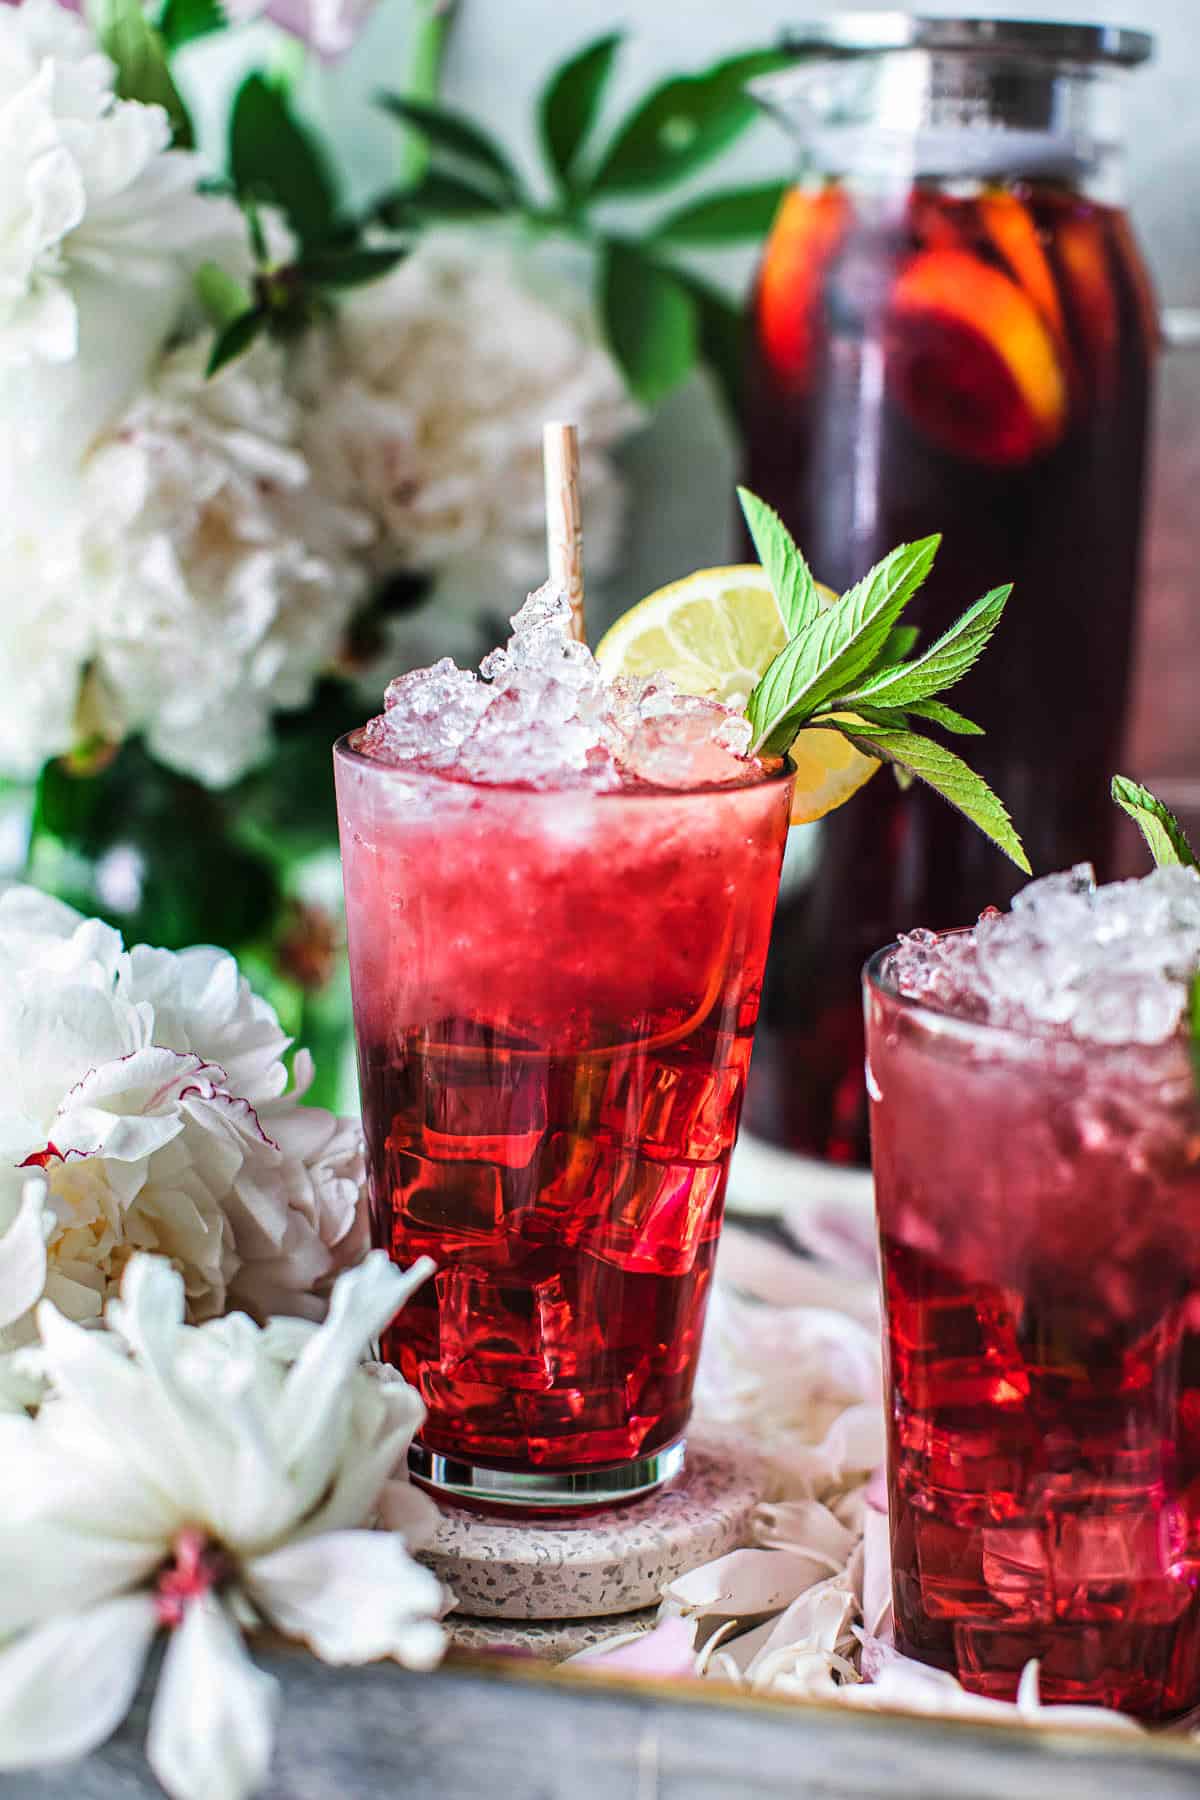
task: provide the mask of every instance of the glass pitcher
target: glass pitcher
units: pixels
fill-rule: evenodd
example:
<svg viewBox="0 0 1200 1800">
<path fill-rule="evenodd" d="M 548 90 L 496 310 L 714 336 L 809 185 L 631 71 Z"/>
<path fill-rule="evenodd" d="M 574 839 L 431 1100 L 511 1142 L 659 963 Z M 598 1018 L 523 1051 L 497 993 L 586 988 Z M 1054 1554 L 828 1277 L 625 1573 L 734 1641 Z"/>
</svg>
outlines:
<svg viewBox="0 0 1200 1800">
<path fill-rule="evenodd" d="M 820 579 L 840 592 L 896 544 L 940 530 L 945 536 L 934 574 L 911 612 L 926 644 L 984 590 L 1012 580 L 1014 593 L 993 647 L 949 698 L 987 731 L 970 745 L 970 759 L 1008 804 L 1037 874 L 1089 859 L 1106 875 L 1116 815 L 1108 797 L 1129 692 L 1151 377 L 1159 338 L 1155 300 L 1121 202 L 1120 78 L 1152 50 L 1146 35 L 1091 26 L 927 19 L 881 13 L 843 16 L 795 41 L 798 63 L 756 85 L 761 100 L 802 142 L 802 170 L 777 219 L 758 277 L 745 427 L 747 484 L 779 509 Z M 798 835 L 781 897 L 747 1103 L 749 1129 L 776 1144 L 851 1166 L 868 1160 L 858 972 L 875 945 L 917 925 L 946 928 L 1006 902 L 1023 878 L 945 802 L 918 785 L 904 791 L 885 769 L 847 807 Z"/>
</svg>

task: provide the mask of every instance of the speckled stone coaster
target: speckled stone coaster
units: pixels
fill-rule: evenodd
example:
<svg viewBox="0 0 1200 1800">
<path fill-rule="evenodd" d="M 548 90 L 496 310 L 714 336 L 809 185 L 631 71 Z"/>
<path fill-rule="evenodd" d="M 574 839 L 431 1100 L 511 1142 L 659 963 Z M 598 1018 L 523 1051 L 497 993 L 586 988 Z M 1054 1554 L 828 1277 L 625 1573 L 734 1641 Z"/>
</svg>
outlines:
<svg viewBox="0 0 1200 1800">
<path fill-rule="evenodd" d="M 606 1639 L 627 1633 L 643 1634 L 651 1630 L 657 1618 L 657 1608 L 653 1606 L 636 1612 L 587 1620 L 528 1621 L 468 1618 L 452 1612 L 444 1622 L 451 1643 L 458 1649 L 482 1652 L 517 1652 L 551 1662 L 559 1662 Z"/>
<path fill-rule="evenodd" d="M 746 1542 L 751 1513 L 764 1492 L 761 1462 L 723 1437 L 699 1432 L 689 1440 L 685 1468 L 669 1485 L 644 1499 L 575 1520 L 504 1519 L 478 1516 L 458 1507 L 442 1509 L 438 1530 L 421 1557 L 456 1595 L 459 1612 L 473 1619 L 585 1620 L 632 1612 L 657 1604 L 661 1588 L 679 1574 Z"/>
</svg>

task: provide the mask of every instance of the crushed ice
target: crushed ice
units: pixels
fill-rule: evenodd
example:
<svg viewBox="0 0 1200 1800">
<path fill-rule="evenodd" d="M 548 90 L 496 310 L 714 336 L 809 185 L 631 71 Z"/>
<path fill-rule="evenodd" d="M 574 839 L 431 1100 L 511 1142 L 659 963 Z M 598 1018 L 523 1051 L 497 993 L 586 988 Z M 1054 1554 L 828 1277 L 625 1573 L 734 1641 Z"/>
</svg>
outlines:
<svg viewBox="0 0 1200 1800">
<path fill-rule="evenodd" d="M 605 678 L 590 650 L 570 636 L 570 606 L 566 596 L 548 584 L 530 596 L 511 621 L 512 637 L 484 658 L 478 674 L 458 668 L 449 658 L 397 678 L 387 688 L 384 713 L 365 728 L 362 749 L 380 760 L 487 784 L 606 789 L 634 783 L 671 788 L 744 780 L 748 774 L 749 721 L 718 702 L 683 694 L 667 676 Z"/>
<path fill-rule="evenodd" d="M 1162 1043 L 1176 1033 L 1185 1014 L 1191 977 L 1200 964 L 1200 874 L 1182 867 L 1159 868 L 1144 878 L 1097 886 L 1091 865 L 1084 865 L 1032 882 L 1017 895 L 1008 914 L 989 908 L 971 931 L 940 937 L 929 931 L 915 931 L 902 938 L 890 971 L 903 994 L 967 1018 L 1005 1025 L 1031 1024 L 1067 1030 L 1076 1040 L 1117 1045 Z"/>
</svg>

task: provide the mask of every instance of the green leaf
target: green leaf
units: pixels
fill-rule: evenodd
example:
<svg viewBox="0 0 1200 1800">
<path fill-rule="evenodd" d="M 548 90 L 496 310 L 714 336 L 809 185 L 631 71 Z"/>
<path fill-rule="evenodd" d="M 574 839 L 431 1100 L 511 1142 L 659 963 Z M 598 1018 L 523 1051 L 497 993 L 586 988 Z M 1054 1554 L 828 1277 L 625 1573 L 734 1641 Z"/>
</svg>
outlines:
<svg viewBox="0 0 1200 1800">
<path fill-rule="evenodd" d="M 302 244 L 308 246 L 326 241 L 337 229 L 338 193 L 328 158 L 316 137 L 293 113 L 287 93 L 258 74 L 249 75 L 235 98 L 230 124 L 229 154 L 231 175 L 239 196 L 280 206 Z"/>
<path fill-rule="evenodd" d="M 747 489 L 739 485 L 737 494 L 753 542 L 776 599 L 789 639 L 813 622 L 822 608 L 814 581 L 804 557 L 778 514 L 768 505 Z"/>
<path fill-rule="evenodd" d="M 188 111 L 170 73 L 163 39 L 144 14 L 140 0 L 93 0 L 88 15 L 94 25 L 100 46 L 116 66 L 115 90 L 119 98 L 163 106 L 170 121 L 174 146 L 189 149 L 194 145 L 194 131 Z"/>
<path fill-rule="evenodd" d="M 226 28 L 229 22 L 219 0 L 167 0 L 158 22 L 158 30 L 168 50 L 174 51 L 184 44 Z"/>
<path fill-rule="evenodd" d="M 724 245 L 746 240 L 763 241 L 770 230 L 780 203 L 789 188 L 785 182 L 770 182 L 703 196 L 670 215 L 653 228 L 652 235 L 657 241 L 688 246 Z"/>
<path fill-rule="evenodd" d="M 904 608 L 926 578 L 941 540 L 939 535 L 896 548 L 833 605 L 820 612 L 774 659 L 750 696 L 746 712 L 754 730 L 754 749 L 779 754 L 789 746 L 800 724 L 834 696 L 852 693 L 855 681 L 875 663 L 886 638 Z"/>
<path fill-rule="evenodd" d="M 206 374 L 209 378 L 246 351 L 265 329 L 268 317 L 266 310 L 260 307 L 254 307 L 230 321 L 216 336 L 207 365 Z"/>
<path fill-rule="evenodd" d="M 936 699 L 929 699 L 923 701 L 907 703 L 902 710 L 913 716 L 941 725 L 945 729 L 960 735 L 985 736 L 982 727 L 947 705 Z"/>
<path fill-rule="evenodd" d="M 893 628 L 885 640 L 877 663 L 871 672 L 884 669 L 907 658 L 919 639 L 921 631 L 917 626 L 902 625 Z"/>
<path fill-rule="evenodd" d="M 547 162 L 564 192 L 572 193 L 572 172 L 598 114 L 624 34 L 615 31 L 596 39 L 557 68 L 542 93 L 538 108 L 541 136 Z"/>
<path fill-rule="evenodd" d="M 1010 584 L 991 591 L 972 606 L 916 661 L 885 668 L 873 674 L 856 689 L 853 699 L 871 699 L 887 705 L 905 706 L 942 691 L 960 679 L 971 667 L 986 646 L 999 622 L 1012 589 Z"/>
<path fill-rule="evenodd" d="M 634 246 L 613 239 L 605 245 L 599 262 L 600 308 L 608 340 L 636 399 L 652 410 L 693 369 L 697 351 L 697 319 L 695 305 L 685 286 L 673 273 L 650 261 Z"/>
<path fill-rule="evenodd" d="M 521 197 L 521 184 L 512 163 L 494 140 L 468 118 L 434 103 L 421 101 L 399 94 L 381 93 L 377 103 L 391 115 L 422 133 L 433 151 L 446 153 L 473 171 L 472 180 L 484 176 L 515 204 Z"/>
<path fill-rule="evenodd" d="M 220 330 L 252 306 L 251 297 L 245 287 L 217 263 L 208 260 L 197 269 L 193 279 L 197 297 L 211 323 Z"/>
<path fill-rule="evenodd" d="M 591 177 L 580 185 L 591 196 L 655 191 L 682 179 L 726 149 L 758 115 L 758 108 L 744 88 L 753 76 L 780 66 L 787 59 L 777 52 L 762 51 L 726 60 L 697 75 L 672 78 L 654 89 L 623 123 Z"/>
<path fill-rule="evenodd" d="M 859 730 L 843 727 L 844 734 L 859 749 L 910 772 L 943 796 L 991 840 L 1026 874 L 1031 873 L 1030 864 L 1005 808 L 980 775 L 945 747 L 911 732 L 874 728 Z"/>
<path fill-rule="evenodd" d="M 351 249 L 344 252 L 331 251 L 314 253 L 304 256 L 297 266 L 302 278 L 316 286 L 343 289 L 364 285 L 387 275 L 407 254 L 407 249 L 398 247 L 390 249 Z"/>
<path fill-rule="evenodd" d="M 1138 824 L 1156 867 L 1177 866 L 1200 868 L 1200 863 L 1180 823 L 1166 805 L 1144 787 L 1125 777 L 1118 775 L 1113 777 L 1111 788 L 1112 799 Z"/>
<path fill-rule="evenodd" d="M 509 203 L 491 187 L 479 187 L 464 176 L 432 168 L 416 187 L 387 194 L 375 205 L 376 216 L 392 228 L 401 229 L 415 228 L 437 219 L 457 220 L 495 215 L 509 210 Z"/>
</svg>

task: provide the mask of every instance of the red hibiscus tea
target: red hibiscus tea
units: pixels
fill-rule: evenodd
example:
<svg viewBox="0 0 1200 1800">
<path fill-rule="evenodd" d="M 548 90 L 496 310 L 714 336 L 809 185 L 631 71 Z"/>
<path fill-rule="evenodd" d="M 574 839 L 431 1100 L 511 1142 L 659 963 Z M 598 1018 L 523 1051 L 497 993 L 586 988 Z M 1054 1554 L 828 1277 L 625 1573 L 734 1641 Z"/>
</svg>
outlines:
<svg viewBox="0 0 1200 1800">
<path fill-rule="evenodd" d="M 986 728 L 971 759 L 1014 809 L 1034 868 L 1063 867 L 1110 844 L 1113 830 L 1105 773 L 1115 762 L 1129 684 L 1150 376 L 1157 330 L 1153 297 L 1125 213 L 1057 179 L 896 180 L 815 180 L 792 191 L 779 214 L 758 282 L 747 420 L 746 481 L 781 511 L 818 576 L 840 591 L 894 543 L 944 531 L 938 564 L 910 614 L 926 645 L 952 621 L 962 592 L 1003 579 L 1015 583 L 1000 654 L 983 658 L 957 689 L 955 704 Z M 803 874 L 781 899 L 746 1122 L 766 1137 L 835 1162 L 866 1162 L 867 1118 L 857 971 L 878 943 L 922 920 L 946 928 L 1013 894 L 1014 871 L 933 795 L 879 778 L 849 807 L 822 823 Z M 1061 696 L 1068 687 L 1089 697 L 1072 717 L 1069 752 L 1064 749 Z"/>
<path fill-rule="evenodd" d="M 725 747 L 726 709 L 699 700 L 642 709 L 642 682 L 613 694 L 581 646 L 566 646 L 553 619 L 553 673 L 486 660 L 490 685 L 445 664 L 392 685 L 388 715 L 337 747 L 337 779 L 362 1093 L 371 1172 L 374 1239 L 404 1265 L 427 1253 L 438 1268 L 384 1337 L 383 1353 L 419 1391 L 428 1409 L 413 1467 L 437 1486 L 488 1502 L 565 1507 L 645 1491 L 679 1466 L 722 1212 L 728 1159 L 738 1122 L 788 816 L 791 780 Z"/>
<path fill-rule="evenodd" d="M 1152 1719 L 1181 1714 L 1200 1702 L 1200 1113 L 1183 1020 L 1189 970 L 1200 961 L 1200 877 L 1178 868 L 1093 891 L 1083 870 L 1034 884 L 1007 915 L 985 916 L 975 930 L 938 939 L 920 932 L 874 960 L 867 981 L 868 1068 L 889 1370 L 889 1466 L 895 1621 L 900 1650 L 953 1671 L 970 1690 L 1011 1700 L 1024 1663 L 1039 1658 L 1043 1698 L 1106 1705 Z"/>
</svg>

